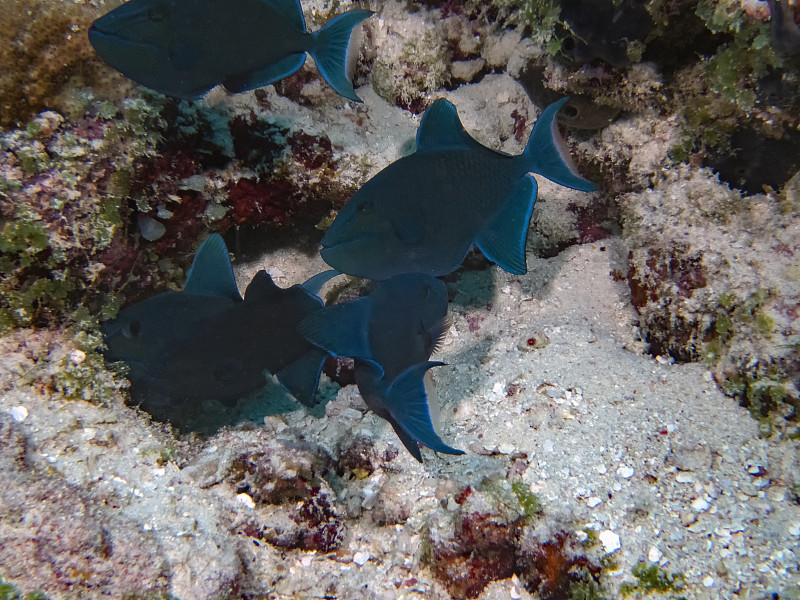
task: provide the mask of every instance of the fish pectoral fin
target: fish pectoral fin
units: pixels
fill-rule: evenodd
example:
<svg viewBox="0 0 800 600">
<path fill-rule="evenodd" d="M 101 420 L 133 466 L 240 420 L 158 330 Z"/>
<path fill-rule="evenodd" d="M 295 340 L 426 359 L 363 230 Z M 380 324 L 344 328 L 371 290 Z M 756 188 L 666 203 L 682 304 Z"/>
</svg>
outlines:
<svg viewBox="0 0 800 600">
<path fill-rule="evenodd" d="M 449 101 L 443 98 L 438 98 L 425 112 L 418 128 L 416 142 L 417 152 L 432 151 L 448 148 L 469 147 L 477 146 L 483 148 L 465 130 L 458 115 L 456 107 Z"/>
<path fill-rule="evenodd" d="M 222 237 L 216 233 L 210 235 L 200 246 L 197 251 L 192 265 L 188 274 L 183 292 L 189 295 L 222 297 L 237 301 L 242 301 L 231 266 L 229 253 Z"/>
<path fill-rule="evenodd" d="M 298 326 L 298 332 L 311 343 L 338 356 L 374 360 L 372 355 L 368 335 L 370 298 L 364 297 L 353 301 L 324 308 L 308 315 Z"/>
<path fill-rule="evenodd" d="M 297 53 L 271 64 L 264 69 L 231 75 L 225 78 L 222 83 L 227 90 L 233 93 L 237 93 L 262 87 L 275 82 L 295 72 L 302 66 L 305 61 L 305 53 Z"/>
<path fill-rule="evenodd" d="M 535 179 L 530 175 L 526 175 L 515 188 L 500 211 L 496 213 L 486 227 L 476 238 L 476 244 L 486 257 L 508 272 L 515 274 L 523 274 L 527 271 L 525 251 L 526 238 L 530 220 L 538 189 Z"/>
<path fill-rule="evenodd" d="M 392 382 L 388 389 L 384 403 L 387 409 L 395 421 L 410 437 L 435 451 L 447 454 L 458 455 L 465 454 L 462 450 L 455 449 L 444 443 L 434 429 L 424 385 L 424 375 L 430 368 L 445 364 L 437 361 L 427 361 L 413 366 L 407 369 Z"/>
<path fill-rule="evenodd" d="M 301 357 L 288 365 L 275 374 L 278 380 L 289 392 L 293 397 L 307 407 L 314 407 L 317 403 L 315 397 L 323 364 L 328 354 L 323 350 L 316 348 L 312 348 Z"/>
</svg>

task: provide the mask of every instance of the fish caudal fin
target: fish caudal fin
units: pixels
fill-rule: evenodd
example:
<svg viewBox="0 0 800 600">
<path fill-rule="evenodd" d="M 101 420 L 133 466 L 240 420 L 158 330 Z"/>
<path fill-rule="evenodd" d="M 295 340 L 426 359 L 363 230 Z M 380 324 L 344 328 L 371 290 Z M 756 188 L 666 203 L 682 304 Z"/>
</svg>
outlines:
<svg viewBox="0 0 800 600">
<path fill-rule="evenodd" d="M 309 51 L 322 75 L 335 91 L 344 97 L 357 102 L 361 101 L 356 94 L 351 81 L 347 74 L 348 57 L 351 51 L 356 53 L 359 48 L 352 48 L 350 43 L 353 30 L 359 23 L 375 13 L 368 10 L 359 9 L 349 11 L 337 16 L 330 21 L 321 29 L 311 34 L 314 40 L 313 48 Z"/>
<path fill-rule="evenodd" d="M 596 190 L 596 185 L 580 176 L 577 172 L 557 128 L 556 115 L 568 98 L 563 98 L 547 107 L 542 113 L 535 125 L 524 152 L 530 171 L 539 174 L 563 186 L 582 191 L 592 191 Z"/>
<path fill-rule="evenodd" d="M 465 454 L 462 450 L 455 449 L 445 444 L 436 432 L 433 426 L 424 384 L 424 375 L 430 368 L 443 365 L 444 363 L 433 361 L 427 361 L 413 366 L 404 371 L 389 387 L 384 402 L 386 407 L 394 420 L 410 437 L 437 452 L 454 455 Z M 400 436 L 402 442 L 409 448 L 402 436 Z"/>
<path fill-rule="evenodd" d="M 530 175 L 526 175 L 515 188 L 503 207 L 476 238 L 476 244 L 486 257 L 497 264 L 506 271 L 513 274 L 524 274 L 527 270 L 525 249 L 527 232 L 538 189 L 534 178 Z"/>
<path fill-rule="evenodd" d="M 304 289 L 311 294 L 318 296 L 323 286 L 329 281 L 335 277 L 341 275 L 342 273 L 336 270 L 330 269 L 313 276 L 301 284 Z"/>
<path fill-rule="evenodd" d="M 292 395 L 296 399 L 308 408 L 316 405 L 315 397 L 323 364 L 328 354 L 320 349 L 314 348 L 275 374 L 277 379 Z"/>
</svg>

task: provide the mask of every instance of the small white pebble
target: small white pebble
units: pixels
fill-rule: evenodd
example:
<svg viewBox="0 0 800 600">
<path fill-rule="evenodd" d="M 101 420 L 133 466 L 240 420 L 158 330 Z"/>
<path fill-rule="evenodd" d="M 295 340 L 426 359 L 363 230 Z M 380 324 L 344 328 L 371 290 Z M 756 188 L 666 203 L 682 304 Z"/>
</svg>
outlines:
<svg viewBox="0 0 800 600">
<path fill-rule="evenodd" d="M 607 471 L 607 469 L 604 464 L 603 466 L 602 464 L 598 466 L 597 465 L 596 469 L 599 474 L 605 474 Z"/>
<path fill-rule="evenodd" d="M 694 483 L 695 479 L 693 474 L 686 472 L 678 472 L 675 478 L 676 482 L 681 483 Z"/>
<path fill-rule="evenodd" d="M 94 439 L 96 437 L 97 431 L 95 428 L 85 427 L 83 430 L 82 435 L 83 439 L 87 441 Z"/>
<path fill-rule="evenodd" d="M 27 409 L 23 406 L 16 406 L 11 409 L 11 415 L 14 420 L 18 422 L 22 422 L 27 418 L 28 414 Z"/>
<path fill-rule="evenodd" d="M 551 440 L 546 440 L 543 444 L 543 449 L 547 452 L 552 452 L 554 449 L 554 442 Z"/>
<path fill-rule="evenodd" d="M 653 563 L 658 563 L 661 559 L 663 557 L 663 553 L 655 546 L 651 546 L 648 553 L 648 560 Z"/>
<path fill-rule="evenodd" d="M 366 552 L 360 551 L 354 554 L 353 558 L 353 562 L 359 566 L 363 566 L 369 560 L 369 556 Z"/>
<path fill-rule="evenodd" d="M 236 500 L 241 504 L 245 506 L 250 509 L 255 509 L 255 503 L 251 496 L 245 493 L 241 493 L 236 496 Z"/>
<path fill-rule="evenodd" d="M 628 479 L 632 477 L 634 473 L 634 469 L 631 467 L 626 465 L 622 465 L 617 470 L 617 475 L 623 478 Z"/>
<path fill-rule="evenodd" d="M 521 594 L 516 586 L 513 586 L 509 594 L 511 599 L 514 600 L 518 600 L 521 598 Z"/>
<path fill-rule="evenodd" d="M 587 499 L 587 504 L 589 508 L 593 508 L 599 505 L 603 501 L 598 497 L 591 497 Z"/>
<path fill-rule="evenodd" d="M 714 586 L 715 581 L 713 577 L 709 576 L 708 576 L 703 579 L 703 584 L 706 588 L 710 588 Z"/>
<path fill-rule="evenodd" d="M 799 536 L 800 536 L 800 521 L 798 521 L 789 526 L 788 531 L 790 535 Z"/>
<path fill-rule="evenodd" d="M 620 537 L 615 533 L 609 530 L 605 530 L 598 535 L 599 539 L 603 546 L 606 554 L 612 553 L 621 548 Z"/>
<path fill-rule="evenodd" d="M 763 488 L 768 486 L 770 481 L 762 477 L 758 477 L 752 481 L 752 484 L 757 488 Z"/>
<path fill-rule="evenodd" d="M 71 362 L 76 365 L 80 365 L 86 358 L 86 353 L 78 349 L 74 349 L 69 356 Z"/>
<path fill-rule="evenodd" d="M 747 470 L 749 474 L 751 474 L 756 475 L 760 473 L 761 469 L 762 468 L 758 465 L 751 465 Z"/>
<path fill-rule="evenodd" d="M 588 533 L 584 531 L 580 530 L 575 532 L 575 539 L 580 543 L 584 542 L 589 539 L 588 538 Z"/>
<path fill-rule="evenodd" d="M 692 508 L 697 512 L 703 512 L 707 510 L 710 506 L 706 500 L 702 498 L 696 498 L 691 504 Z"/>
</svg>

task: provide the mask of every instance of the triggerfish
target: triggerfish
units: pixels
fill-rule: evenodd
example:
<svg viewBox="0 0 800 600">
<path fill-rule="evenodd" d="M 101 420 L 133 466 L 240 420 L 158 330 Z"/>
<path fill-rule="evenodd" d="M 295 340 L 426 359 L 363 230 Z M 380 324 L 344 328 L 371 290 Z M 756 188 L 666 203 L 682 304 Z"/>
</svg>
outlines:
<svg viewBox="0 0 800 600">
<path fill-rule="evenodd" d="M 147 409 L 193 400 L 216 399 L 231 406 L 240 398 L 267 385 L 266 373 L 274 374 L 282 385 L 301 403 L 313 407 L 321 369 L 327 353 L 304 339 L 296 330 L 297 324 L 308 315 L 323 308 L 323 303 L 314 293 L 334 271 L 319 275 L 305 283 L 312 291 L 298 284 L 284 290 L 276 285 L 265 271 L 259 271 L 248 285 L 243 299 L 238 292 L 225 243 L 218 234 L 212 234 L 198 249 L 183 291 L 162 293 L 122 310 L 118 316 L 102 325 L 108 361 L 122 361 L 127 364 L 135 398 Z"/>
<path fill-rule="evenodd" d="M 338 94 L 355 101 L 359 100 L 346 73 L 348 47 L 353 28 L 373 13 L 367 10 L 352 10 L 339 15 L 318 31 L 307 33 L 299 0 L 130 0 L 95 21 L 89 30 L 89 41 L 104 61 L 131 79 L 164 94 L 185 99 L 197 98 L 219 83 L 232 92 L 240 92 L 264 86 L 288 76 L 303 66 L 306 51 L 313 57 L 322 75 Z"/>
<path fill-rule="evenodd" d="M 456 455 L 465 453 L 444 443 L 434 429 L 424 378 L 428 370 L 444 363 L 428 360 L 445 332 L 448 298 L 446 286 L 442 281 L 423 274 L 403 274 L 381 283 L 371 295 L 349 302 L 324 308 L 306 317 L 298 328 L 301 334 L 322 349 L 336 355 L 354 358 L 356 383 L 368 407 L 389 422 L 403 444 L 416 460 L 423 462 L 418 442 L 438 452 Z"/>
<path fill-rule="evenodd" d="M 596 186 L 577 174 L 561 143 L 556 127 L 556 114 L 567 99 L 565 98 L 546 108 L 538 119 L 523 154 L 515 156 L 492 150 L 475 141 L 463 128 L 455 107 L 445 99 L 438 99 L 426 111 L 418 129 L 415 152 L 392 163 L 364 184 L 343 207 L 321 241 L 323 259 L 336 270 L 359 277 L 381 280 L 403 273 L 423 273 L 434 276 L 447 274 L 458 268 L 474 243 L 491 260 L 507 271 L 516 274 L 526 273 L 525 242 L 537 190 L 536 180 L 529 173 L 537 173 L 559 184 L 582 191 L 592 191 Z"/>
</svg>

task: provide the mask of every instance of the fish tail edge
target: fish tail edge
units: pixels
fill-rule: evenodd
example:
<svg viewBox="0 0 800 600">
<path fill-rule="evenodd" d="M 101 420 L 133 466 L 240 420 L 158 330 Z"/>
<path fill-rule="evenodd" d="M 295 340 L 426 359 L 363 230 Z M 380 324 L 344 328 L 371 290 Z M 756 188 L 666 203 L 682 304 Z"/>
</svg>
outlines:
<svg viewBox="0 0 800 600">
<path fill-rule="evenodd" d="M 375 12 L 363 9 L 355 9 L 341 14 L 335 17 L 319 30 L 311 34 L 314 41 L 310 53 L 323 77 L 337 93 L 344 97 L 357 102 L 362 102 L 356 94 L 351 81 L 347 74 L 347 66 L 352 53 L 358 50 L 355 44 L 351 44 L 352 33 L 355 27 Z"/>
</svg>

